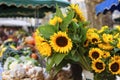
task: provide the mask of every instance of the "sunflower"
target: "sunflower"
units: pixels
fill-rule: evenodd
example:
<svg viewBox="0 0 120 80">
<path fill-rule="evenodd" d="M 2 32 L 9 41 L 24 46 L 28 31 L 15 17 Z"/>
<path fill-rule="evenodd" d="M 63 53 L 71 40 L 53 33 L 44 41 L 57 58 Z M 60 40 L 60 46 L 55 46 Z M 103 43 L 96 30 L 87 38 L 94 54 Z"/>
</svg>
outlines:
<svg viewBox="0 0 120 80">
<path fill-rule="evenodd" d="M 100 43 L 101 42 L 98 34 L 96 33 L 91 33 L 90 42 L 93 44 Z"/>
<path fill-rule="evenodd" d="M 59 17 L 56 16 L 48 22 L 52 25 L 56 25 L 57 22 L 60 23 L 62 22 L 62 19 Z"/>
<path fill-rule="evenodd" d="M 38 52 L 39 51 L 42 56 L 50 56 L 51 54 L 51 46 L 46 42 L 40 42 L 42 43 L 38 46 L 37 47 Z"/>
<path fill-rule="evenodd" d="M 109 63 L 109 71 L 113 74 L 120 74 L 120 63 L 119 62 L 120 60 L 115 60 Z"/>
<path fill-rule="evenodd" d="M 84 47 L 88 47 L 89 44 L 89 40 L 87 38 L 86 41 L 84 43 Z"/>
<path fill-rule="evenodd" d="M 87 39 L 91 39 L 91 37 L 93 34 L 94 32 L 95 34 L 96 29 L 94 28 L 89 28 L 87 31 L 86 35 Z"/>
<path fill-rule="evenodd" d="M 99 46 L 98 47 L 105 50 L 112 50 L 114 47 L 108 43 L 101 43 L 97 45 Z"/>
<path fill-rule="evenodd" d="M 87 32 L 88 33 L 93 33 L 97 31 L 97 29 L 95 28 L 89 28 Z"/>
<path fill-rule="evenodd" d="M 98 48 L 93 48 L 91 49 L 90 49 L 89 53 L 89 57 L 93 60 L 95 60 L 101 58 L 102 54 L 103 56 L 103 51 Z"/>
<path fill-rule="evenodd" d="M 79 17 L 80 20 L 82 21 L 86 21 L 86 19 L 83 15 L 82 11 L 80 9 L 78 4 L 71 4 L 70 6 L 75 12 Z"/>
<path fill-rule="evenodd" d="M 93 60 L 92 63 L 92 68 L 96 73 L 100 73 L 105 70 L 105 63 L 101 60 Z"/>
<path fill-rule="evenodd" d="M 58 33 L 54 33 L 54 35 L 50 36 L 50 44 L 56 52 L 65 53 L 69 52 L 70 49 L 71 51 L 72 47 L 72 43 L 71 39 L 67 36 L 66 32 L 63 32 L 59 31 Z"/>
<path fill-rule="evenodd" d="M 119 37 L 120 34 L 118 33 L 117 32 L 114 36 L 115 39 Z"/>
<path fill-rule="evenodd" d="M 120 56 L 118 55 L 114 55 L 116 56 L 111 57 L 111 61 L 116 61 L 120 60 Z"/>
<path fill-rule="evenodd" d="M 42 37 L 40 36 L 35 36 L 35 40 L 36 44 L 39 43 L 43 42 L 44 41 L 46 40 Z"/>
<path fill-rule="evenodd" d="M 108 29 L 108 26 L 102 26 L 102 27 L 98 32 L 98 33 L 102 33 L 103 32 L 107 29 Z"/>
<path fill-rule="evenodd" d="M 109 34 L 105 34 L 105 32 L 102 36 L 104 42 L 107 43 L 114 41 L 113 40 L 113 35 Z"/>
<path fill-rule="evenodd" d="M 120 48 L 120 38 L 118 38 L 118 42 L 117 47 Z"/>
<path fill-rule="evenodd" d="M 106 51 L 103 51 L 103 56 L 102 54 L 103 58 L 111 57 L 110 56 L 110 52 Z"/>
<path fill-rule="evenodd" d="M 36 31 L 34 35 L 35 44 L 37 45 L 38 44 L 44 41 L 46 40 L 44 38 L 40 36 L 40 33 L 37 28 Z"/>
</svg>

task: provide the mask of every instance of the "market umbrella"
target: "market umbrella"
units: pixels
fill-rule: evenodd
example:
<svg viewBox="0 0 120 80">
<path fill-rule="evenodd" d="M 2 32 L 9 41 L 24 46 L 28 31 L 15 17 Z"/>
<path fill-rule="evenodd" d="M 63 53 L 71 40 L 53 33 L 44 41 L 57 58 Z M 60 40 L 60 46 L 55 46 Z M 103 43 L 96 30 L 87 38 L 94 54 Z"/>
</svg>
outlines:
<svg viewBox="0 0 120 80">
<path fill-rule="evenodd" d="M 41 18 L 45 16 L 45 12 L 52 11 L 50 12 L 55 12 L 55 8 L 57 4 L 58 6 L 62 7 L 65 7 L 69 5 L 71 3 L 66 0 L 0 0 L 0 17 L 17 17 L 15 16 L 20 17 L 34 17 L 38 16 L 36 17 Z"/>
<path fill-rule="evenodd" d="M 109 11 L 112 12 L 114 12 L 114 10 L 119 10 L 120 12 L 120 1 L 118 0 L 104 0 L 104 1 L 98 4 L 98 6 L 97 4 L 95 8 L 96 12 L 96 15 L 99 15 L 101 13 L 105 14 L 106 13 Z"/>
</svg>

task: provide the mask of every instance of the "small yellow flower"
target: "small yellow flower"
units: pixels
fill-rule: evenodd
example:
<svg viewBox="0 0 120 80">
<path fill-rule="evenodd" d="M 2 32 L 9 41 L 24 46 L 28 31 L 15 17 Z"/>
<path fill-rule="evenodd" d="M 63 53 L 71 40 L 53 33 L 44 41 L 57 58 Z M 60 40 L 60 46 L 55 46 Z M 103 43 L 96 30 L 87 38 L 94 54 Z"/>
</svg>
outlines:
<svg viewBox="0 0 120 80">
<path fill-rule="evenodd" d="M 42 56 L 50 56 L 52 52 L 51 50 L 51 46 L 46 42 L 41 42 L 41 43 L 37 48 L 37 49 L 40 53 Z"/>
<path fill-rule="evenodd" d="M 107 51 L 103 51 L 103 56 L 102 54 L 103 58 L 106 58 L 112 56 L 109 54 L 111 53 Z"/>
<path fill-rule="evenodd" d="M 97 31 L 97 29 L 95 28 L 89 28 L 87 32 L 88 33 L 93 33 Z"/>
<path fill-rule="evenodd" d="M 56 25 L 57 22 L 60 23 L 62 22 L 62 18 L 56 16 L 48 22 L 52 25 Z"/>
<path fill-rule="evenodd" d="M 108 26 L 102 26 L 102 27 L 98 32 L 98 33 L 102 33 L 104 30 L 108 29 Z"/>
<path fill-rule="evenodd" d="M 108 43 L 101 43 L 97 45 L 99 46 L 98 47 L 105 50 L 112 50 L 114 47 Z"/>
<path fill-rule="evenodd" d="M 118 40 L 117 47 L 120 48 L 120 38 L 118 38 Z"/>
<path fill-rule="evenodd" d="M 71 4 L 70 6 L 75 12 L 79 17 L 80 20 L 82 21 L 86 21 L 86 19 L 83 15 L 82 11 L 80 9 L 78 4 Z"/>
<path fill-rule="evenodd" d="M 44 41 L 46 40 L 44 38 L 40 36 L 40 32 L 37 30 L 39 29 L 37 29 L 34 36 L 35 42 L 35 44 L 38 44 Z"/>
<path fill-rule="evenodd" d="M 86 35 L 87 39 L 89 39 L 90 41 L 92 34 L 93 36 L 93 32 L 94 33 L 98 30 L 94 28 L 89 28 L 87 31 Z"/>
<path fill-rule="evenodd" d="M 105 32 L 102 36 L 103 40 L 105 43 L 109 43 L 113 41 L 113 35 L 109 34 L 105 34 Z"/>
<path fill-rule="evenodd" d="M 114 35 L 114 37 L 115 39 L 119 37 L 120 34 L 118 33 Z"/>
<path fill-rule="evenodd" d="M 72 9 L 76 9 L 77 6 L 79 6 L 75 4 L 71 4 L 70 6 Z"/>
<path fill-rule="evenodd" d="M 111 61 L 116 61 L 120 60 L 120 56 L 116 55 L 112 57 L 111 56 Z"/>
</svg>

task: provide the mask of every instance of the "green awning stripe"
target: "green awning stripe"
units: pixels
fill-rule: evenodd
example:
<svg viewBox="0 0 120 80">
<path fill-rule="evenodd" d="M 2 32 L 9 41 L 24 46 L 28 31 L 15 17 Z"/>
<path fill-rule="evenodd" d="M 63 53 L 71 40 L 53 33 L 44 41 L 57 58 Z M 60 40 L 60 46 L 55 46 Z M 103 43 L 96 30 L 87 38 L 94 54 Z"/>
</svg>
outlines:
<svg viewBox="0 0 120 80">
<path fill-rule="evenodd" d="M 9 6 L 13 5 L 17 7 L 22 7 L 20 6 L 27 8 L 28 7 L 32 7 L 33 8 L 46 6 L 49 7 L 56 6 L 56 4 L 60 6 L 60 7 L 64 7 L 69 5 L 71 3 L 61 0 L 0 0 L 0 5 L 4 4 L 8 6 Z"/>
</svg>

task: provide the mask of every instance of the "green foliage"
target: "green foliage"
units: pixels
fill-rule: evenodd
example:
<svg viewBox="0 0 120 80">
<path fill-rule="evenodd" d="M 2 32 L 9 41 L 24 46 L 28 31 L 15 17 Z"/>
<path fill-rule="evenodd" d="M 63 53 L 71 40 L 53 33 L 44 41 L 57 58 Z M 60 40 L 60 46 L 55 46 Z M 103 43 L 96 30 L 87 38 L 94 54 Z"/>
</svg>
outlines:
<svg viewBox="0 0 120 80">
<path fill-rule="evenodd" d="M 76 11 L 69 6 L 66 10 L 67 11 L 63 13 L 59 7 L 60 6 L 56 6 L 56 12 L 52 19 L 50 20 L 54 22 L 52 23 L 54 24 L 48 23 L 44 25 L 39 26 L 38 29 L 38 30 L 40 33 L 39 35 L 42 37 L 44 37 L 46 42 L 48 42 L 48 44 L 50 44 L 50 40 L 49 42 L 51 36 L 55 33 L 60 32 L 58 31 L 65 32 L 71 41 L 72 43 L 72 49 L 67 51 L 67 53 L 55 52 L 53 48 L 52 49 L 52 55 L 48 57 L 47 56 L 46 67 L 47 71 L 49 72 L 53 69 L 55 69 L 55 74 L 61 70 L 63 66 L 64 67 L 67 63 L 77 63 L 84 67 L 86 69 L 88 69 L 89 66 L 86 59 L 84 55 L 86 51 L 84 50 L 86 50 L 83 45 L 86 40 L 86 33 L 88 29 L 86 27 L 89 23 L 86 21 L 81 21 L 81 19 L 79 19 L 78 14 L 75 12 Z M 53 44 L 57 44 L 57 40 L 56 43 Z M 61 21 L 58 20 L 62 19 L 61 20 Z M 65 14 L 66 16 L 63 15 Z"/>
<path fill-rule="evenodd" d="M 44 35 L 44 38 L 49 39 L 51 35 L 53 35 L 56 31 L 56 27 L 55 27 L 51 25 L 45 24 L 47 25 L 40 26 L 38 29 L 40 32 L 43 37 Z"/>
<path fill-rule="evenodd" d="M 62 31 L 66 31 L 66 30 L 71 22 L 74 16 L 74 12 L 72 11 L 70 11 L 64 19 L 63 17 L 63 22 L 61 23 L 60 28 Z"/>
<path fill-rule="evenodd" d="M 57 16 L 63 18 L 64 18 L 64 17 L 61 10 L 57 4 L 56 7 L 56 12 L 55 16 Z"/>
<path fill-rule="evenodd" d="M 58 66 L 62 61 L 66 55 L 67 54 L 63 54 L 55 53 L 56 54 L 52 54 L 54 55 L 48 59 L 47 66 L 47 70 L 51 70 L 53 66 L 53 65 Z"/>
</svg>

